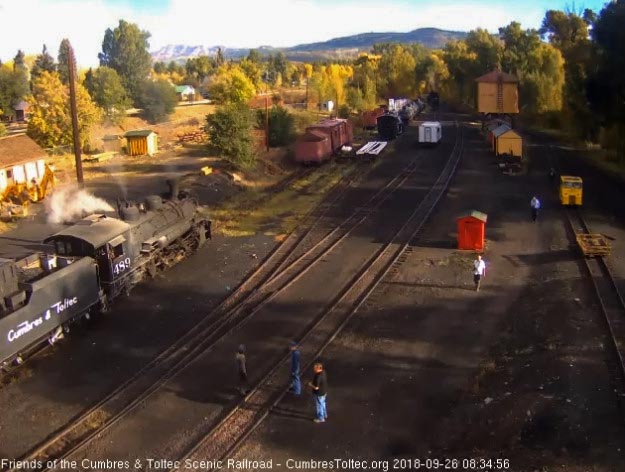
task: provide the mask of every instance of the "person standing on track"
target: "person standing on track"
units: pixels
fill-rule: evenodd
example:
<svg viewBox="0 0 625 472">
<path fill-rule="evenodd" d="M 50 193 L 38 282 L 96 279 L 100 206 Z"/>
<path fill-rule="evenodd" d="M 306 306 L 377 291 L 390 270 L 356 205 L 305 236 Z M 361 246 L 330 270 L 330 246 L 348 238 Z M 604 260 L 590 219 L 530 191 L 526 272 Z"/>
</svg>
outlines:
<svg viewBox="0 0 625 472">
<path fill-rule="evenodd" d="M 316 361 L 313 368 L 314 374 L 313 380 L 309 384 L 315 399 L 316 413 L 316 417 L 313 421 L 316 423 L 322 423 L 326 421 L 327 417 L 326 401 L 327 389 L 327 380 L 326 373 L 321 362 Z"/>
<path fill-rule="evenodd" d="M 291 357 L 291 383 L 289 391 L 295 395 L 300 395 L 301 393 L 300 352 L 297 342 L 291 341 L 290 345 Z"/>
<path fill-rule="evenodd" d="M 242 344 L 238 346 L 238 350 L 235 356 L 235 362 L 237 367 L 237 371 L 239 379 L 239 385 L 238 389 L 241 394 L 246 395 L 248 390 L 248 382 L 246 360 L 245 350 L 245 346 Z"/>
<path fill-rule="evenodd" d="M 530 203 L 531 207 L 532 219 L 533 222 L 537 221 L 539 209 L 541 208 L 541 203 L 539 199 L 535 196 L 533 196 Z"/>
<path fill-rule="evenodd" d="M 478 254 L 476 259 L 473 264 L 473 271 L 474 281 L 476 289 L 474 290 L 479 291 L 480 289 L 481 281 L 485 276 L 486 270 L 486 266 L 485 262 L 480 254 Z"/>
</svg>

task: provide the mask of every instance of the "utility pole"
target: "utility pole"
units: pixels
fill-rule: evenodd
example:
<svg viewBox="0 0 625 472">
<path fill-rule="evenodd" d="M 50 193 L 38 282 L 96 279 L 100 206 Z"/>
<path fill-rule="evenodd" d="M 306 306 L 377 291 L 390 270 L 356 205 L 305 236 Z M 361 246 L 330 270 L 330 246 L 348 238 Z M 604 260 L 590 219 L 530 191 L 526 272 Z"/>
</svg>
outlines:
<svg viewBox="0 0 625 472">
<path fill-rule="evenodd" d="M 72 48 L 68 41 L 68 57 L 69 79 L 70 101 L 73 136 L 73 142 L 75 158 L 77 181 L 80 186 L 84 187 L 83 171 L 82 166 L 80 137 L 78 125 L 76 98 L 75 75 L 75 69 L 73 48 Z"/>
<path fill-rule="evenodd" d="M 266 95 L 265 98 L 265 132 L 266 150 L 269 151 L 269 120 L 268 109 L 269 111 L 268 102 L 268 95 Z"/>
</svg>

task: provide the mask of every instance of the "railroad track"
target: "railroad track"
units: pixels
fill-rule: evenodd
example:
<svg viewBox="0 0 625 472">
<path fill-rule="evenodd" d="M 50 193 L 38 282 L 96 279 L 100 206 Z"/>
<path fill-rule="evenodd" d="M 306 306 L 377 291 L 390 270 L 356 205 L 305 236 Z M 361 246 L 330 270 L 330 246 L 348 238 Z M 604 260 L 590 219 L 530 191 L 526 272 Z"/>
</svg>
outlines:
<svg viewBox="0 0 625 472">
<path fill-rule="evenodd" d="M 585 267 L 591 281 L 606 323 L 616 358 L 616 369 L 622 383 L 625 379 L 625 302 L 604 256 L 583 257 Z M 584 219 L 580 207 L 566 208 L 566 218 L 575 240 L 578 233 L 592 234 L 588 225 Z M 559 164 L 559 160 L 554 161 L 551 151 L 548 153 L 548 162 L 550 167 L 557 170 L 558 175 L 562 174 L 562 170 Z M 623 407 L 623 399 L 619 395 L 619 402 Z"/>
<path fill-rule="evenodd" d="M 604 256 L 583 257 L 588 274 L 593 285 L 602 312 L 606 321 L 611 340 L 618 360 L 618 366 L 620 378 L 625 380 L 625 302 Z M 590 230 L 578 208 L 569 208 L 566 212 L 568 223 L 574 235 L 580 232 L 590 234 Z"/>
<path fill-rule="evenodd" d="M 44 464 L 49 460 L 65 458 L 82 449 L 127 415 L 161 387 L 171 378 L 193 362 L 197 357 L 234 329 L 239 327 L 265 304 L 291 285 L 350 234 L 353 230 L 365 221 L 368 215 L 394 193 L 420 166 L 420 160 L 414 160 L 369 199 L 369 201 L 332 230 L 319 229 L 320 223 L 333 206 L 344 194 L 350 183 L 346 181 L 331 192 L 325 202 L 309 215 L 311 222 L 305 230 L 294 231 L 237 289 L 201 322 L 124 383 L 87 411 L 19 459 L 25 461 L 39 460 Z M 319 238 L 318 231 L 326 234 Z"/>
<path fill-rule="evenodd" d="M 423 200 L 389 242 L 385 244 L 363 264 L 354 276 L 343 288 L 327 309 L 314 319 L 299 342 L 303 358 L 316 359 L 341 331 L 358 309 L 392 269 L 401 263 L 410 245 L 428 219 L 440 199 L 446 191 L 462 154 L 463 144 L 462 130 L 457 135 L 455 146 L 445 167 L 437 180 Z M 170 471 L 193 470 L 184 464 L 191 464 L 195 461 L 211 461 L 217 462 L 232 454 L 261 423 L 285 395 L 290 376 L 285 366 L 291 354 L 287 354 L 271 369 L 239 403 L 214 426 L 207 425 L 207 433 L 180 457 L 178 466 Z"/>
</svg>

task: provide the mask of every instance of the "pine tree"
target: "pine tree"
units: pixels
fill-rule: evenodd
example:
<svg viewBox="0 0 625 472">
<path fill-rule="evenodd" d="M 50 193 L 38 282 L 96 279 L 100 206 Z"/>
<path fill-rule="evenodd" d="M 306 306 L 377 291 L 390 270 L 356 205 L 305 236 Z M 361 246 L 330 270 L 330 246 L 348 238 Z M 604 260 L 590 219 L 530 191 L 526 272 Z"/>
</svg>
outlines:
<svg viewBox="0 0 625 472">
<path fill-rule="evenodd" d="M 36 79 L 43 71 L 52 72 L 56 71 L 56 65 L 52 56 L 48 52 L 46 45 L 44 43 L 41 55 L 37 56 L 33 66 L 31 70 L 31 81 Z"/>
<path fill-rule="evenodd" d="M 73 59 L 74 69 L 74 76 L 77 76 L 76 71 L 76 62 L 73 50 L 68 40 L 69 39 L 63 39 L 61 43 L 59 48 L 58 59 L 58 70 L 60 78 L 63 84 L 69 84 L 69 55 L 71 54 Z"/>
</svg>

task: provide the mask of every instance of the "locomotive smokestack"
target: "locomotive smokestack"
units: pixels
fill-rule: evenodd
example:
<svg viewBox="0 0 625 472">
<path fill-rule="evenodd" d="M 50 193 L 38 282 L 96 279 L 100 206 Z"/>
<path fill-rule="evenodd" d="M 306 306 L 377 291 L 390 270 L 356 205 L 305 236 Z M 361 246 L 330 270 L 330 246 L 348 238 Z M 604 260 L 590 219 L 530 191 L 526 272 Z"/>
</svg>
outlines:
<svg viewBox="0 0 625 472">
<path fill-rule="evenodd" d="M 171 178 L 167 180 L 167 181 L 170 191 L 169 198 L 172 200 L 176 200 L 178 199 L 179 191 L 179 179 L 175 178 Z"/>
</svg>

